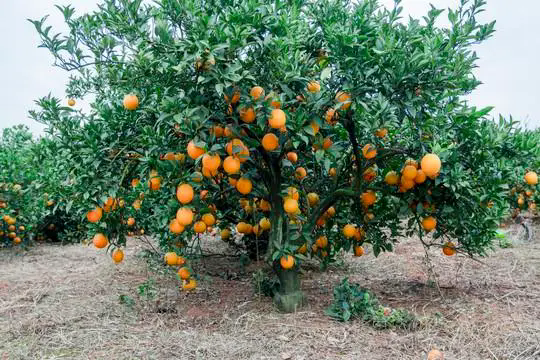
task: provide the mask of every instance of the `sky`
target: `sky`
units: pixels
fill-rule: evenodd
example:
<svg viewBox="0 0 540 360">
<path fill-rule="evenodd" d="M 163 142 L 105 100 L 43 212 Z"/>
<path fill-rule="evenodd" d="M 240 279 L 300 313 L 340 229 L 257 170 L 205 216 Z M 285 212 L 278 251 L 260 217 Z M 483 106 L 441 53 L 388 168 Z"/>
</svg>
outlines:
<svg viewBox="0 0 540 360">
<path fill-rule="evenodd" d="M 540 57 L 540 37 L 537 30 L 537 15 L 540 10 L 540 2 L 533 0 L 508 1 L 504 0 L 488 0 L 487 8 L 480 18 L 483 22 L 497 20 L 495 36 L 475 48 L 480 59 L 475 74 L 483 83 L 469 98 L 470 102 L 478 107 L 495 106 L 491 114 L 497 118 L 499 113 L 505 116 L 511 115 L 529 128 L 540 128 L 540 67 L 537 62 Z M 62 15 L 53 5 L 58 4 L 72 4 L 79 14 L 96 9 L 97 0 L 19 0 L 17 1 L 4 1 L 0 15 L 0 80 L 2 84 L 0 88 L 0 128 L 21 124 L 26 124 L 36 136 L 43 132 L 43 126 L 28 118 L 28 110 L 35 108 L 35 100 L 50 93 L 62 99 L 65 95 L 64 89 L 68 79 L 68 73 L 52 66 L 53 59 L 46 49 L 38 48 L 39 38 L 33 26 L 26 19 L 38 19 L 49 13 L 49 24 L 53 26 L 53 30 L 61 31 L 65 29 Z M 430 3 L 439 8 L 457 7 L 459 0 L 402 0 L 403 16 L 422 17 L 430 8 Z M 76 107 L 87 108 L 87 103 L 78 98 Z M 386 6 L 392 6 L 394 0 L 380 0 Z M 446 15 L 441 15 L 441 25 L 446 23 Z"/>
</svg>

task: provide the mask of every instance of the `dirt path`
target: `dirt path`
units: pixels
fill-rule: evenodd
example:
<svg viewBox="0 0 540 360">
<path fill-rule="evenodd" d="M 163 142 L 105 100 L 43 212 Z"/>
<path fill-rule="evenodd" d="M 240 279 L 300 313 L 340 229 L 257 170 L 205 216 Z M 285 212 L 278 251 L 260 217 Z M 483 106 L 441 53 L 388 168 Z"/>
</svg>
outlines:
<svg viewBox="0 0 540 360">
<path fill-rule="evenodd" d="M 513 248 L 501 249 L 479 263 L 463 258 L 444 258 L 434 250 L 434 266 L 440 278 L 442 298 L 434 286 L 429 286 L 422 248 L 413 239 L 398 246 L 395 253 L 383 255 L 376 259 L 370 254 L 361 258 L 346 257 L 345 266 L 323 273 L 307 268 L 303 285 L 311 304 L 297 314 L 281 314 L 275 311 L 270 301 L 253 294 L 249 274 L 236 264 L 217 259 L 205 266 L 213 275 L 204 276 L 197 291 L 189 294 L 179 292 L 174 278 L 148 273 L 143 260 L 136 258 L 141 248 L 130 246 L 124 264 L 116 267 L 103 253 L 81 245 L 61 246 L 41 245 L 24 254 L 4 251 L 0 253 L 0 359 L 334 359 L 425 359 L 425 355 L 433 346 L 443 350 L 447 359 L 540 359 L 540 241 L 538 228 L 532 242 L 516 244 Z M 384 304 L 403 307 L 425 317 L 421 329 L 413 331 L 378 331 L 359 321 L 343 324 L 332 321 L 323 315 L 324 308 L 332 301 L 332 287 L 345 276 L 373 290 Z M 139 296 L 136 290 L 142 284 L 157 294 L 151 300 Z M 121 303 L 120 294 L 135 301 L 132 306 Z"/>
</svg>

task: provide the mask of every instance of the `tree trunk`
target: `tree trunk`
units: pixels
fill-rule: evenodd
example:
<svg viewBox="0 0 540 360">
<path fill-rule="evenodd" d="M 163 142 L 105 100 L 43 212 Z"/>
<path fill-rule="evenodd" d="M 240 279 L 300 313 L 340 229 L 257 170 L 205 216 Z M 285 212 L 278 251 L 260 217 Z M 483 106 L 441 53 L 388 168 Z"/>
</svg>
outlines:
<svg viewBox="0 0 540 360">
<path fill-rule="evenodd" d="M 274 264 L 274 271 L 277 273 L 280 283 L 278 291 L 274 295 L 274 303 L 280 311 L 288 313 L 296 312 L 301 307 L 307 304 L 307 300 L 301 289 L 301 281 L 298 266 L 294 266 L 292 269 L 286 270 L 282 268 L 277 260 Z"/>
</svg>

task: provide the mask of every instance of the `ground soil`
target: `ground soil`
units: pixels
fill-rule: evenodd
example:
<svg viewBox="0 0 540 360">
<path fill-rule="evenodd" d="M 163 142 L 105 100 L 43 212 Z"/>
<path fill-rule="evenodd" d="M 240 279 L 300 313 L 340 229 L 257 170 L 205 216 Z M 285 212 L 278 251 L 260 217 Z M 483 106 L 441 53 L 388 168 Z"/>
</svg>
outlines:
<svg viewBox="0 0 540 360">
<path fill-rule="evenodd" d="M 433 348 L 443 351 L 446 359 L 540 359 L 540 226 L 534 225 L 531 241 L 523 241 L 524 233 L 517 224 L 506 229 L 514 247 L 497 250 L 478 262 L 462 256 L 443 257 L 437 249 L 430 250 L 432 265 L 438 279 L 439 290 L 426 266 L 424 251 L 417 239 L 409 239 L 401 243 L 394 252 L 375 257 L 370 253 L 360 258 L 344 256 L 344 265 L 322 273 L 314 266 L 304 268 L 303 288 L 310 304 L 296 314 L 281 314 L 274 308 L 270 299 L 256 294 L 251 283 L 251 274 L 258 264 L 243 267 L 235 258 L 213 256 L 198 265 L 200 278 L 198 289 L 190 294 L 180 291 L 175 277 L 152 270 L 140 256 L 143 245 L 140 240 L 132 239 L 127 249 L 125 261 L 119 265 L 112 264 L 110 257 L 92 247 L 81 245 L 40 245 L 24 251 L 7 250 L 0 252 L 0 359 L 315 359 L 425 359 L 427 352 Z M 331 303 L 333 287 L 345 276 L 374 292 L 383 304 L 412 311 L 422 318 L 420 328 L 413 330 L 377 330 L 359 320 L 346 323 L 336 322 L 324 315 L 324 309 Z M 226 251 L 225 245 L 215 240 L 206 240 L 209 247 L 221 253 Z"/>
</svg>

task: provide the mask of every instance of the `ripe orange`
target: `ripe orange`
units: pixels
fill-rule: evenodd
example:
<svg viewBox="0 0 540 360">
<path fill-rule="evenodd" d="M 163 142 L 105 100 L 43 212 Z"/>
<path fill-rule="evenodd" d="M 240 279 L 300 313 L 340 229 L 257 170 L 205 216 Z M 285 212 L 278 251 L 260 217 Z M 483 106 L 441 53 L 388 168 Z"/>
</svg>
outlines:
<svg viewBox="0 0 540 360">
<path fill-rule="evenodd" d="M 213 214 L 209 213 L 207 213 L 202 216 L 202 220 L 207 226 L 211 226 L 215 224 L 216 220 Z"/>
<path fill-rule="evenodd" d="M 108 245 L 108 241 L 107 237 L 103 234 L 101 233 L 97 233 L 93 238 L 93 243 L 95 247 L 100 249 L 105 247 Z"/>
<path fill-rule="evenodd" d="M 341 108 L 343 110 L 347 110 L 351 105 L 351 101 L 350 99 L 351 97 L 349 93 L 342 91 L 341 91 L 337 93 L 335 98 L 336 102 L 341 103 L 342 103 Z"/>
<path fill-rule="evenodd" d="M 315 243 L 318 248 L 323 249 L 327 247 L 328 245 L 328 238 L 325 236 L 321 236 L 317 238 Z"/>
<path fill-rule="evenodd" d="M 294 164 L 295 163 L 297 162 L 298 158 L 297 154 L 294 152 L 288 152 L 287 154 L 287 158 L 290 162 Z"/>
<path fill-rule="evenodd" d="M 139 210 L 141 207 L 142 201 L 140 199 L 136 199 L 133 203 L 133 208 L 137 210 Z"/>
<path fill-rule="evenodd" d="M 190 278 L 190 272 L 188 268 L 187 267 L 183 267 L 179 269 L 178 272 L 179 277 L 183 280 L 186 280 Z"/>
<path fill-rule="evenodd" d="M 373 167 L 368 167 L 363 173 L 363 178 L 366 182 L 370 182 L 374 180 L 375 179 L 377 174 L 375 168 Z"/>
<path fill-rule="evenodd" d="M 76 102 L 75 101 L 74 99 L 69 99 L 68 101 L 68 105 L 70 106 L 74 106 Z"/>
<path fill-rule="evenodd" d="M 538 177 L 535 171 L 530 171 L 526 173 L 524 177 L 525 181 L 528 185 L 537 185 L 538 183 Z"/>
<path fill-rule="evenodd" d="M 435 154 L 427 154 L 422 158 L 421 163 L 421 168 L 426 175 L 430 177 L 435 177 L 439 174 L 441 167 L 441 161 L 437 155 Z"/>
<path fill-rule="evenodd" d="M 394 171 L 390 171 L 386 174 L 385 178 L 385 182 L 389 185 L 397 185 L 399 180 L 399 175 Z"/>
<path fill-rule="evenodd" d="M 298 248 L 297 252 L 301 254 L 306 254 L 307 252 L 307 244 L 305 243 L 300 247 Z"/>
<path fill-rule="evenodd" d="M 408 179 L 404 177 L 402 177 L 400 181 L 401 182 L 401 186 L 405 189 L 403 190 L 408 190 L 412 189 L 415 185 L 415 184 L 414 180 Z"/>
<path fill-rule="evenodd" d="M 354 255 L 358 257 L 361 256 L 363 256 L 365 254 L 365 250 L 364 250 L 363 246 L 359 245 L 355 245 L 357 246 L 354 246 Z"/>
<path fill-rule="evenodd" d="M 307 86 L 307 90 L 311 93 L 316 93 L 320 91 L 320 86 L 319 82 L 315 81 L 310 81 Z"/>
<path fill-rule="evenodd" d="M 214 170 L 212 171 L 209 169 L 205 167 L 203 167 L 202 170 L 203 176 L 209 178 L 216 176 L 218 172 L 218 170 Z"/>
<path fill-rule="evenodd" d="M 154 177 L 149 180 L 149 188 L 154 191 L 159 189 L 161 185 L 161 178 L 159 177 Z"/>
<path fill-rule="evenodd" d="M 425 231 L 429 232 L 436 228 L 437 222 L 436 218 L 435 218 L 431 216 L 424 218 L 422 221 L 422 225 Z"/>
<path fill-rule="evenodd" d="M 200 193 L 200 198 L 201 200 L 205 200 L 206 199 L 208 194 L 208 190 L 201 190 Z"/>
<path fill-rule="evenodd" d="M 253 123 L 255 119 L 256 116 L 255 111 L 253 107 L 243 107 L 239 109 L 239 115 L 242 121 L 246 123 Z"/>
<path fill-rule="evenodd" d="M 293 267 L 295 263 L 294 257 L 290 255 L 286 255 L 281 257 L 280 262 L 281 267 L 286 270 L 293 268 Z"/>
<path fill-rule="evenodd" d="M 175 160 L 175 154 L 173 152 L 170 152 L 166 153 L 166 154 L 162 156 L 162 160 Z"/>
<path fill-rule="evenodd" d="M 319 200 L 319 195 L 316 193 L 315 193 L 311 192 L 313 193 L 308 193 L 307 196 L 308 202 L 310 206 L 314 206 L 318 204 L 320 199 Z"/>
<path fill-rule="evenodd" d="M 136 178 L 134 178 L 133 180 L 132 178 L 131 185 L 133 187 L 139 186 L 138 185 L 140 182 L 140 180 Z"/>
<path fill-rule="evenodd" d="M 207 226 L 204 221 L 196 221 L 194 225 L 194 229 L 195 233 L 202 233 L 206 231 Z"/>
<path fill-rule="evenodd" d="M 297 180 L 301 180 L 305 178 L 307 176 L 307 172 L 305 168 L 301 167 L 297 167 L 295 171 L 295 176 Z"/>
<path fill-rule="evenodd" d="M 229 229 L 223 229 L 222 231 L 221 229 L 220 235 L 222 239 L 223 240 L 225 241 L 229 239 L 231 235 L 231 233 Z"/>
<path fill-rule="evenodd" d="M 338 113 L 332 108 L 331 108 L 326 111 L 325 118 L 326 123 L 333 126 L 334 125 L 337 123 L 338 119 Z"/>
<path fill-rule="evenodd" d="M 169 225 L 169 229 L 171 233 L 175 234 L 179 234 L 183 232 L 185 228 L 184 227 L 175 217 L 170 223 Z"/>
<path fill-rule="evenodd" d="M 22 241 L 22 239 L 20 237 L 16 236 L 13 240 L 14 243 L 17 244 L 21 243 Z"/>
<path fill-rule="evenodd" d="M 203 168 L 204 168 L 208 169 L 211 173 L 216 172 L 219 167 L 221 164 L 221 159 L 219 155 L 218 154 L 214 155 L 211 155 L 207 153 L 203 156 L 202 161 Z"/>
<path fill-rule="evenodd" d="M 250 193 L 252 189 L 252 183 L 250 179 L 244 177 L 240 177 L 242 178 L 239 178 L 236 184 L 236 189 L 242 194 L 246 195 Z"/>
<path fill-rule="evenodd" d="M 266 212 L 270 211 L 271 210 L 271 206 L 269 202 L 264 199 L 261 199 L 259 203 L 259 207 L 261 211 Z"/>
<path fill-rule="evenodd" d="M 197 283 L 195 279 L 192 278 L 188 280 L 189 281 L 184 280 L 182 286 L 183 290 L 189 291 L 195 289 L 197 285 Z"/>
<path fill-rule="evenodd" d="M 218 125 L 212 127 L 211 132 L 217 138 L 222 137 L 224 133 L 224 128 Z"/>
<path fill-rule="evenodd" d="M 14 232 L 16 230 L 16 226 L 14 225 L 9 225 L 8 227 L 8 231 Z"/>
<path fill-rule="evenodd" d="M 273 109 L 269 118 L 268 120 L 270 128 L 278 129 L 286 125 L 286 115 L 284 111 L 280 109 Z"/>
<path fill-rule="evenodd" d="M 184 183 L 178 186 L 176 192 L 176 196 L 179 202 L 183 204 L 187 204 L 191 202 L 193 200 L 194 196 L 194 191 L 192 186 Z"/>
<path fill-rule="evenodd" d="M 293 198 L 295 200 L 299 200 L 299 195 L 300 195 L 298 191 L 295 187 L 288 187 L 287 190 L 287 197 Z"/>
<path fill-rule="evenodd" d="M 363 156 L 367 159 L 372 159 L 377 155 L 377 151 L 375 147 L 371 144 L 368 144 L 364 146 L 362 150 Z"/>
<path fill-rule="evenodd" d="M 169 252 L 164 255 L 164 257 L 165 263 L 170 266 L 174 266 L 177 265 L 178 260 L 178 256 L 177 255 L 175 252 Z"/>
<path fill-rule="evenodd" d="M 131 218 L 128 218 L 127 223 L 128 227 L 129 225 L 130 227 L 134 225 L 136 221 L 135 220 L 133 217 L 129 217 Z"/>
<path fill-rule="evenodd" d="M 232 95 L 232 99 L 230 101 L 231 104 L 236 104 L 240 99 L 240 92 L 237 90 L 235 90 Z M 229 96 L 225 94 L 224 93 L 224 98 L 227 103 L 229 103 Z"/>
<path fill-rule="evenodd" d="M 326 211 L 324 215 L 329 218 L 334 216 L 336 212 L 335 208 L 332 206 L 330 207 L 326 210 Z"/>
<path fill-rule="evenodd" d="M 139 102 L 138 98 L 136 95 L 132 94 L 128 94 L 124 96 L 123 104 L 125 109 L 130 110 L 135 110 L 138 108 Z"/>
<path fill-rule="evenodd" d="M 224 159 L 223 164 L 223 169 L 229 174 L 235 174 L 239 172 L 241 165 L 240 160 L 233 156 L 229 156 Z"/>
<path fill-rule="evenodd" d="M 233 139 L 227 143 L 225 148 L 226 150 L 229 155 L 236 155 L 240 153 L 245 146 L 243 142 L 239 139 Z"/>
<path fill-rule="evenodd" d="M 414 166 L 410 165 L 406 165 L 403 170 L 402 173 L 402 177 L 406 179 L 411 180 L 415 179 L 415 178 L 417 174 L 417 170 Z"/>
<path fill-rule="evenodd" d="M 323 142 L 323 149 L 327 150 L 328 149 L 333 145 L 333 141 L 328 137 L 326 137 Z"/>
<path fill-rule="evenodd" d="M 259 222 L 259 225 L 262 230 L 269 230 L 271 227 L 271 223 L 269 219 L 265 217 L 266 218 L 262 218 Z"/>
<path fill-rule="evenodd" d="M 248 224 L 244 222 L 239 222 L 236 227 L 237 231 L 240 233 L 244 234 L 248 234 L 252 232 L 252 225 Z"/>
<path fill-rule="evenodd" d="M 330 168 L 328 173 L 329 175 L 329 176 L 333 177 L 337 176 L 337 170 L 334 168 Z"/>
<path fill-rule="evenodd" d="M 419 166 L 417 161 L 413 159 L 410 159 L 410 158 L 406 160 L 405 165 L 405 166 L 410 165 L 414 166 L 417 170 Z"/>
<path fill-rule="evenodd" d="M 375 135 L 380 138 L 384 138 L 388 133 L 388 130 L 385 128 L 381 128 L 377 130 L 376 129 Z"/>
<path fill-rule="evenodd" d="M 253 99 L 253 100 L 257 100 L 264 96 L 265 91 L 264 90 L 262 87 L 258 86 L 251 87 L 250 94 Z"/>
<path fill-rule="evenodd" d="M 117 264 L 123 261 L 124 257 L 124 253 L 122 249 L 116 248 L 112 253 L 112 258 L 113 262 Z"/>
<path fill-rule="evenodd" d="M 299 208 L 299 206 L 298 201 L 292 198 L 286 198 L 284 202 L 284 209 L 287 213 L 292 214 L 296 213 Z"/>
<path fill-rule="evenodd" d="M 343 235 L 347 238 L 351 238 L 355 236 L 356 230 L 356 226 L 351 224 L 348 224 L 344 226 L 342 232 L 343 230 Z"/>
<path fill-rule="evenodd" d="M 187 148 L 187 152 L 190 157 L 195 160 L 197 158 L 205 153 L 205 150 L 202 148 L 196 146 L 193 140 L 192 140 L 188 143 Z"/>
<path fill-rule="evenodd" d="M 13 239 L 17 237 L 17 234 L 14 232 L 10 232 L 8 235 L 9 238 Z"/>
<path fill-rule="evenodd" d="M 278 148 L 279 146 L 279 140 L 278 138 L 275 134 L 271 133 L 267 133 L 262 139 L 262 144 L 263 148 L 267 151 L 272 151 Z"/>
<path fill-rule="evenodd" d="M 312 121 L 310 124 L 310 128 L 311 127 L 313 131 L 313 135 L 315 135 L 319 132 L 320 128 L 320 126 L 316 121 Z"/>
<path fill-rule="evenodd" d="M 446 243 L 445 243 L 442 250 L 444 255 L 448 256 L 452 256 L 456 254 L 457 252 L 455 248 L 455 244 L 452 242 L 448 242 Z"/>
<path fill-rule="evenodd" d="M 97 207 L 93 210 L 88 211 L 87 216 L 87 220 L 92 223 L 97 223 L 102 217 L 103 212 L 101 208 L 102 207 Z"/>
<path fill-rule="evenodd" d="M 373 191 L 369 190 L 363 193 L 362 192 L 361 198 L 362 204 L 366 207 L 370 206 L 374 204 L 376 200 L 376 195 Z"/>
<path fill-rule="evenodd" d="M 420 170 L 416 170 L 416 174 L 414 180 L 415 183 L 417 184 L 421 184 L 425 182 L 426 178 L 426 176 L 422 169 L 418 169 Z M 407 165 L 410 166 L 412 165 Z"/>
<path fill-rule="evenodd" d="M 192 223 L 194 215 L 192 210 L 186 207 L 179 208 L 176 214 L 176 218 L 180 224 L 186 226 Z"/>
</svg>

